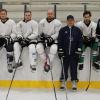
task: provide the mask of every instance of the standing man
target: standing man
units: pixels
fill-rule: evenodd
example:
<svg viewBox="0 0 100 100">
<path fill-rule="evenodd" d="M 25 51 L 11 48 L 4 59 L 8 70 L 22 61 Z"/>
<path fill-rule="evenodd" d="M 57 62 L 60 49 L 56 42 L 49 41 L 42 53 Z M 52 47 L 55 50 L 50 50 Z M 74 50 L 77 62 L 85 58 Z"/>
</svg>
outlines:
<svg viewBox="0 0 100 100">
<path fill-rule="evenodd" d="M 79 27 L 83 34 L 83 49 L 82 47 L 83 51 L 82 49 L 83 53 L 80 59 L 79 65 L 79 69 L 82 70 L 83 69 L 84 55 L 85 57 L 84 53 L 87 47 L 90 47 L 92 50 L 93 66 L 97 69 L 98 69 L 97 66 L 96 62 L 97 60 L 97 49 L 96 34 L 96 23 L 92 21 L 91 20 L 91 16 L 92 16 L 90 11 L 85 11 L 83 14 L 83 16 L 84 20 L 77 23 L 76 26 Z"/>
<path fill-rule="evenodd" d="M 47 12 L 47 18 L 42 19 L 39 24 L 39 30 L 40 40 L 37 45 L 37 51 L 41 58 L 44 62 L 44 69 L 47 73 L 50 69 L 50 62 L 51 64 L 54 59 L 55 54 L 57 53 L 57 48 L 58 50 L 57 45 L 57 39 L 59 31 L 62 25 L 60 21 L 57 19 L 55 19 L 54 12 L 52 9 L 49 9 Z M 46 47 L 49 47 L 49 52 L 47 55 L 45 51 Z"/>
<path fill-rule="evenodd" d="M 7 54 L 7 60 L 8 68 L 8 72 L 12 73 L 13 72 L 13 68 L 14 64 L 13 66 L 14 62 L 13 64 L 14 59 L 13 50 L 14 39 L 16 38 L 16 32 L 17 34 L 16 30 L 16 26 L 15 22 L 7 17 L 7 10 L 5 9 L 1 9 L 0 14 L 1 18 L 0 23 L 0 47 L 4 47 L 3 46 L 6 48 Z"/>
<path fill-rule="evenodd" d="M 21 61 L 20 57 L 19 59 L 21 53 L 21 49 L 26 46 L 29 48 L 29 53 L 30 67 L 32 70 L 32 71 L 36 71 L 37 59 L 36 46 L 38 34 L 38 23 L 36 21 L 32 20 L 32 13 L 31 11 L 28 11 L 24 12 L 24 19 L 17 24 L 17 32 L 18 32 L 17 36 L 17 40 L 14 45 L 15 63 L 16 61 L 17 66 L 18 66 L 22 65 Z"/>
<path fill-rule="evenodd" d="M 67 16 L 67 26 L 66 26 L 60 29 L 62 30 L 59 31 L 58 42 L 58 55 L 60 59 L 63 58 L 64 72 L 64 74 L 62 70 L 62 74 L 60 79 L 61 83 L 62 81 L 61 88 L 65 88 L 63 84 L 64 80 L 64 75 L 65 77 L 65 81 L 67 81 L 68 75 L 68 70 L 70 67 L 70 72 L 72 84 L 72 89 L 75 90 L 77 89 L 77 84 L 78 80 L 77 75 L 77 71 L 78 59 L 79 55 L 77 55 L 81 53 L 82 43 L 82 33 L 80 29 L 74 26 L 75 21 L 73 16 L 72 15 L 68 15 L 70 16 Z"/>
</svg>

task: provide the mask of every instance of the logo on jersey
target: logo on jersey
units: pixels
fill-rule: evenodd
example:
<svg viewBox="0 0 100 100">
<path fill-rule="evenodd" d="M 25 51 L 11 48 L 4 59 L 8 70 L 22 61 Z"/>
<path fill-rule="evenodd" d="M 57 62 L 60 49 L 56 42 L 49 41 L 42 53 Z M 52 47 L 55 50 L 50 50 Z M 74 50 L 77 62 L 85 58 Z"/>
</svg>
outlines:
<svg viewBox="0 0 100 100">
<path fill-rule="evenodd" d="M 65 31 L 66 34 L 69 32 Z"/>
</svg>

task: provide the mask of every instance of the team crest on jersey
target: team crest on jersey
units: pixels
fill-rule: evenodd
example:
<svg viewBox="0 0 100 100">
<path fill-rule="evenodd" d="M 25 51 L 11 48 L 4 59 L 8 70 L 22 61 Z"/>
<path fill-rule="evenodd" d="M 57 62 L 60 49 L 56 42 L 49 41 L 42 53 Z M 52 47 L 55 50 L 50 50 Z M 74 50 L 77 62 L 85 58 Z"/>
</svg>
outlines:
<svg viewBox="0 0 100 100">
<path fill-rule="evenodd" d="M 69 32 L 65 31 L 66 34 Z"/>
</svg>

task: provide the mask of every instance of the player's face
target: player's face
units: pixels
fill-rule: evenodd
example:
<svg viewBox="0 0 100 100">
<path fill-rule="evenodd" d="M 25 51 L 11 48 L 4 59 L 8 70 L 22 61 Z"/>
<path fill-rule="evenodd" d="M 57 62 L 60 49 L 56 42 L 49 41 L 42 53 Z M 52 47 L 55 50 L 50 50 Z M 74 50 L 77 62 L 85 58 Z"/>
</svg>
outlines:
<svg viewBox="0 0 100 100">
<path fill-rule="evenodd" d="M 48 19 L 50 19 L 54 18 L 54 12 L 52 11 L 48 11 L 47 15 Z"/>
<path fill-rule="evenodd" d="M 75 20 L 73 19 L 68 19 L 67 21 L 67 25 L 71 27 L 74 26 L 75 22 Z"/>
<path fill-rule="evenodd" d="M 24 19 L 27 21 L 31 20 L 32 16 L 33 15 L 29 12 L 28 12 L 24 14 Z"/>
<path fill-rule="evenodd" d="M 1 11 L 0 15 L 1 19 L 6 19 L 7 17 L 7 13 L 5 11 Z"/>
<path fill-rule="evenodd" d="M 91 16 L 88 14 L 87 13 L 84 17 L 84 21 L 85 23 L 89 23 L 91 20 Z"/>
</svg>

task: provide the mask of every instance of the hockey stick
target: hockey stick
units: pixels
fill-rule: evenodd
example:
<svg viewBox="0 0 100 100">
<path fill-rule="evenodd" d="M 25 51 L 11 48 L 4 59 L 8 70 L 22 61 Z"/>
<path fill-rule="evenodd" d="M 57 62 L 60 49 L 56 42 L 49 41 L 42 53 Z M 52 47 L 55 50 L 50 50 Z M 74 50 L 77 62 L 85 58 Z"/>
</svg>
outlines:
<svg viewBox="0 0 100 100">
<path fill-rule="evenodd" d="M 7 91 L 6 99 L 4 100 L 8 100 L 8 98 L 11 88 L 13 81 L 17 70 L 17 66 L 14 71 L 14 73 L 12 77 L 11 82 L 9 86 L 8 93 Z M 20 60 L 20 58 L 22 54 L 23 48 L 21 50 L 21 54 L 20 54 L 19 58 Z M 18 61 L 19 63 L 19 59 Z"/>
<path fill-rule="evenodd" d="M 86 92 L 89 88 L 91 83 L 91 76 L 92 64 L 91 66 L 92 62 L 92 41 L 90 47 L 91 48 L 90 51 L 90 69 L 89 76 L 89 80 L 88 87 L 87 85 Z M 91 29 L 91 38 L 92 36 L 92 27 Z"/>
<path fill-rule="evenodd" d="M 63 58 L 59 59 L 61 60 L 61 64 L 63 73 L 64 82 L 65 88 L 66 100 L 68 100 L 67 91 L 66 83 L 65 74 L 63 62 Z"/>
<path fill-rule="evenodd" d="M 55 99 L 56 100 L 57 100 L 56 88 L 55 88 L 53 75 L 51 65 L 52 64 L 50 64 L 50 70 L 52 82 L 53 88 Z M 47 41 L 45 41 L 46 48 L 48 48 Z M 46 55 L 49 60 L 49 64 L 50 62 L 51 63 L 50 60 L 49 56 L 46 54 Z"/>
<path fill-rule="evenodd" d="M 91 60 L 92 56 L 91 58 L 92 54 L 92 50 L 90 50 L 90 70 L 89 77 L 89 81 L 88 85 L 86 89 L 86 92 L 89 88 L 91 83 L 91 74 L 92 64 L 91 66 L 92 58 Z"/>
<path fill-rule="evenodd" d="M 54 83 L 53 72 L 52 73 L 51 63 L 50 66 L 50 70 L 52 82 L 54 92 L 55 98 L 55 100 L 57 100 L 57 96 L 56 89 Z M 50 58 L 48 56 L 49 61 L 50 63 Z"/>
</svg>

